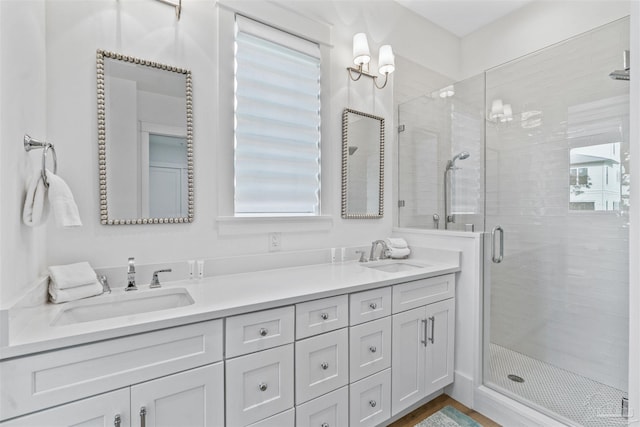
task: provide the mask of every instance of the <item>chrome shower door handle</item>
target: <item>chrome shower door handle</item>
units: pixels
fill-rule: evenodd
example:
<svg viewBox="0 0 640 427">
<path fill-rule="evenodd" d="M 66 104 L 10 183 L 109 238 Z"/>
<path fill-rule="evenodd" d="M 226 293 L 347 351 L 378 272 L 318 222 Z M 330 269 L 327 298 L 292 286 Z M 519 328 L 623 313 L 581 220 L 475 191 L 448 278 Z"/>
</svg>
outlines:
<svg viewBox="0 0 640 427">
<path fill-rule="evenodd" d="M 495 263 L 499 263 L 503 261 L 504 255 L 504 231 L 500 225 L 496 225 L 492 230 L 491 235 L 491 249 L 492 261 Z M 496 250 L 495 237 L 497 232 L 499 232 L 499 245 L 500 243 L 499 255 L 500 256 L 496 257 Z"/>
</svg>

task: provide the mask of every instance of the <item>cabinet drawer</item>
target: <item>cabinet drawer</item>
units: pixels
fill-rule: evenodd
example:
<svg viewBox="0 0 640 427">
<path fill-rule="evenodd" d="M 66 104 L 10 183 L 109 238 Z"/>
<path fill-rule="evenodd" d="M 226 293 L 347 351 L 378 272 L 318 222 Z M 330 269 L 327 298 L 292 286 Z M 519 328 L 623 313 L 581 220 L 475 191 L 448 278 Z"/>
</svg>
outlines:
<svg viewBox="0 0 640 427">
<path fill-rule="evenodd" d="M 391 366 L 391 317 L 384 318 L 354 326 L 350 328 L 350 381 L 354 382 Z"/>
<path fill-rule="evenodd" d="M 393 313 L 396 313 L 450 298 L 455 295 L 455 274 L 446 275 L 413 281 L 393 286 Z"/>
<path fill-rule="evenodd" d="M 321 427 L 349 427 L 348 410 L 348 397 L 349 399 L 348 386 L 339 389 L 312 400 L 296 407 L 296 425 L 302 427 L 306 426 Z"/>
<path fill-rule="evenodd" d="M 348 350 L 348 329 L 343 329 L 296 342 L 296 404 L 301 403 L 348 384 L 348 365 L 349 361 Z"/>
<path fill-rule="evenodd" d="M 281 413 L 257 422 L 247 427 L 295 427 L 295 409 L 292 408 L 288 410 Z"/>
<path fill-rule="evenodd" d="M 350 295 L 350 325 L 354 325 L 391 315 L 391 287 L 385 287 L 368 291 L 356 293 Z"/>
<path fill-rule="evenodd" d="M 390 388 L 391 374 L 391 370 L 387 369 L 350 385 L 350 427 L 362 426 L 363 427 L 375 426 L 390 418 L 391 386 Z"/>
<path fill-rule="evenodd" d="M 294 399 L 294 379 L 293 370 L 294 366 L 293 343 L 283 346 L 251 354 L 226 361 L 226 391 L 227 425 L 235 427 L 248 425 L 293 407 Z"/>
<path fill-rule="evenodd" d="M 334 297 L 328 298 L 301 303 L 296 305 L 296 339 L 299 339 L 345 327 L 348 325 L 348 295 L 341 295 Z"/>
<path fill-rule="evenodd" d="M 229 358 L 294 342 L 294 306 L 285 307 L 226 318 L 226 357 Z"/>
<path fill-rule="evenodd" d="M 222 320 L 214 320 L 88 344 L 0 362 L 0 420 L 90 396 L 217 361 L 222 360 Z"/>
</svg>

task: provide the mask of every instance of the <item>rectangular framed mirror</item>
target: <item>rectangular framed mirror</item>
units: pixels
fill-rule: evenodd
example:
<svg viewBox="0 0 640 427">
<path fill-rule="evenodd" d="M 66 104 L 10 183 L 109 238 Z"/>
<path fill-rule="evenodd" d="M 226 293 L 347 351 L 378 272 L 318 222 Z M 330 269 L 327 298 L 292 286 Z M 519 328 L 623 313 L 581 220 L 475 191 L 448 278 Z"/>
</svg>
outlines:
<svg viewBox="0 0 640 427">
<path fill-rule="evenodd" d="M 361 219 L 375 219 L 383 217 L 384 187 L 384 118 L 347 108 L 343 111 L 342 124 L 342 218 Z"/>
<path fill-rule="evenodd" d="M 97 83 L 100 207 L 101 223 L 107 225 L 187 223 L 194 221 L 194 187 L 192 109 L 192 90 L 191 71 L 184 69 L 107 51 L 97 50 Z"/>
</svg>

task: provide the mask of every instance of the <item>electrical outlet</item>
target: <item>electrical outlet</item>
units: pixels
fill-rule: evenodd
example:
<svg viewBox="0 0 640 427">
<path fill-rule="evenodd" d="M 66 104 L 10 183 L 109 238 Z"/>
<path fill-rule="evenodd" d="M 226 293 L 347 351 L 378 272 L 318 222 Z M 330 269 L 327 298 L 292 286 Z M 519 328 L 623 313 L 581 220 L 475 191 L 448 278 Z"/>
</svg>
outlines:
<svg viewBox="0 0 640 427">
<path fill-rule="evenodd" d="M 270 252 L 279 251 L 281 250 L 281 233 L 277 232 L 273 232 L 275 233 L 269 233 L 268 238 L 268 247 Z"/>
</svg>

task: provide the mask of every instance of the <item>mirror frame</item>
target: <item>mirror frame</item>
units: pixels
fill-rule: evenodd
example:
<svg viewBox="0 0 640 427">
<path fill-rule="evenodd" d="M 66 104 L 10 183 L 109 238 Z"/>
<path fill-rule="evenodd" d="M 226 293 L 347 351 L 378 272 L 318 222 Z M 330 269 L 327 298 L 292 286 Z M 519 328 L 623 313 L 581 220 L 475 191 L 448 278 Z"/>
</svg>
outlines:
<svg viewBox="0 0 640 427">
<path fill-rule="evenodd" d="M 342 116 L 342 206 L 341 217 L 344 219 L 379 219 L 383 217 L 384 209 L 384 150 L 385 128 L 385 118 L 348 108 L 344 108 Z M 348 213 L 348 159 L 349 155 L 348 151 L 348 124 L 349 114 L 354 114 L 379 121 L 380 127 L 380 134 L 379 138 L 380 150 L 380 156 L 379 160 L 380 168 L 378 187 L 379 200 L 377 213 L 371 213 L 367 212 L 359 213 Z"/>
<path fill-rule="evenodd" d="M 194 170 L 193 147 L 193 121 L 192 98 L 192 78 L 190 70 L 185 69 L 108 51 L 98 49 L 96 57 L 97 77 L 98 130 L 99 181 L 100 207 L 100 222 L 104 225 L 162 224 L 175 223 L 191 223 L 194 219 Z M 177 73 L 184 74 L 186 82 L 185 89 L 186 106 L 187 150 L 188 208 L 186 217 L 113 219 L 109 217 L 107 199 L 107 167 L 106 148 L 107 144 L 106 133 L 105 92 L 105 59 L 112 59 Z"/>
</svg>

